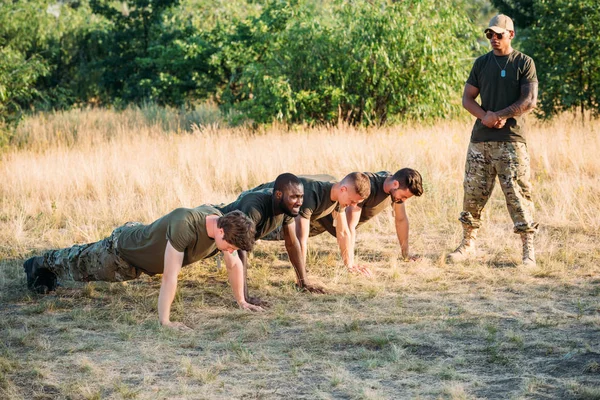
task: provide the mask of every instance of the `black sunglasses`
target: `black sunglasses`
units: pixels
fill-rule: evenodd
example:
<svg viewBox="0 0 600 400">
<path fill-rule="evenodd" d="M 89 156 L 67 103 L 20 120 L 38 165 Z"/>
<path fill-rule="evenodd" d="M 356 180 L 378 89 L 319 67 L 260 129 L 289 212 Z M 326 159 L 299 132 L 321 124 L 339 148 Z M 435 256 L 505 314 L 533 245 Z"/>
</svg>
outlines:
<svg viewBox="0 0 600 400">
<path fill-rule="evenodd" d="M 486 34 L 487 39 L 491 39 L 495 36 L 497 40 L 501 40 L 504 34 L 505 33 L 497 33 L 489 31 Z"/>
</svg>

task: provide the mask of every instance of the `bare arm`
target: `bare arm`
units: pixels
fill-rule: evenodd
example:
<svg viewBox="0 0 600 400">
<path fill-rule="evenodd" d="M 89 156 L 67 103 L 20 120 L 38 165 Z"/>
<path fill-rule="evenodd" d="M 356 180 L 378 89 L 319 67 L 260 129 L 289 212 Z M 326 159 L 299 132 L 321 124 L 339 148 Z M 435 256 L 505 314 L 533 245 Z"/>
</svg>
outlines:
<svg viewBox="0 0 600 400">
<path fill-rule="evenodd" d="M 342 259 L 346 268 L 351 268 L 354 264 L 354 251 L 351 232 L 349 227 L 346 215 L 346 210 L 342 209 L 336 214 L 335 219 L 336 237 L 341 254 Z"/>
<path fill-rule="evenodd" d="M 262 308 L 251 304 L 246 301 L 244 291 L 244 274 L 242 262 L 237 254 L 224 251 L 222 252 L 227 269 L 229 282 L 233 292 L 234 297 L 240 308 L 253 311 L 262 311 Z"/>
<path fill-rule="evenodd" d="M 237 253 L 240 260 L 242 264 L 243 270 L 243 278 L 244 294 L 244 298 L 245 298 L 247 302 L 249 298 L 248 294 L 247 279 L 247 271 L 248 255 L 246 251 L 242 250 L 238 250 Z"/>
<path fill-rule="evenodd" d="M 184 257 L 184 253 L 176 250 L 168 240 L 167 242 L 164 260 L 164 268 L 158 301 L 158 305 L 159 321 L 161 325 L 170 326 L 179 325 L 170 321 L 170 309 L 176 292 L 178 275 L 181 269 Z"/>
<path fill-rule="evenodd" d="M 343 211 L 339 212 L 336 218 L 336 237 L 344 264 L 346 268 L 353 272 L 357 272 L 369 277 L 373 276 L 371 272 L 367 267 L 355 264 L 355 254 L 356 228 L 358 224 L 362 210 L 362 208 L 355 206 L 349 206 Z"/>
<path fill-rule="evenodd" d="M 462 102 L 463 107 L 470 113 L 477 118 L 483 120 L 487 112 L 481 108 L 480 104 L 474 100 L 479 96 L 479 92 L 480 92 L 478 88 L 468 83 L 466 83 L 463 91 Z"/>
<path fill-rule="evenodd" d="M 309 283 L 307 279 L 306 266 L 305 268 L 306 253 L 303 254 L 300 242 L 297 236 L 299 229 L 295 226 L 298 220 L 305 221 L 309 224 L 309 220 L 299 216 L 290 224 L 282 226 L 284 237 L 285 246 L 291 263 L 294 268 L 297 278 L 297 286 L 303 289 L 315 293 L 325 293 L 326 291 L 323 287 Z M 308 226 L 301 230 L 302 235 L 306 232 L 305 240 L 308 240 L 308 231 L 309 227 Z M 304 248 L 306 252 L 306 246 Z"/>
<path fill-rule="evenodd" d="M 346 209 L 346 217 L 348 225 L 351 235 L 351 239 L 352 251 L 354 251 L 356 240 L 356 228 L 358 224 L 362 210 L 357 204 L 353 206 L 348 206 Z"/>
<path fill-rule="evenodd" d="M 538 86 L 537 81 L 520 86 L 521 93 L 519 98 L 516 102 L 505 108 L 494 113 L 500 118 L 506 119 L 525 114 L 535 108 L 537 102 Z"/>
<path fill-rule="evenodd" d="M 304 266 L 306 265 L 307 251 L 307 247 L 310 228 L 310 220 L 299 215 L 295 217 L 296 233 L 297 238 L 299 241 L 300 249 L 301 247 L 302 261 Z"/>
<path fill-rule="evenodd" d="M 462 101 L 463 107 L 469 111 L 472 115 L 481 120 L 484 125 L 490 128 L 494 128 L 499 129 L 503 127 L 506 119 L 501 118 L 491 111 L 485 111 L 475 100 L 478 96 L 480 92 L 478 88 L 472 85 L 467 83 L 464 88 Z"/>
<path fill-rule="evenodd" d="M 409 259 L 409 222 L 404 203 L 394 203 L 395 227 L 399 243 L 400 244 L 402 257 L 405 261 Z"/>
</svg>

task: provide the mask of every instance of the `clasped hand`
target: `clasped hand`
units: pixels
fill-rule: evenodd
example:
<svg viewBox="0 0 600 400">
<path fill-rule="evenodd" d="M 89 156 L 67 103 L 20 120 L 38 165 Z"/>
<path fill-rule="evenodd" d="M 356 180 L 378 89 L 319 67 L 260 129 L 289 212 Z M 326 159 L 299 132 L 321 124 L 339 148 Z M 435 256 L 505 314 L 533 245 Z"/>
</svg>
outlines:
<svg viewBox="0 0 600 400">
<path fill-rule="evenodd" d="M 506 123 L 506 119 L 500 118 L 496 113 L 491 111 L 487 111 L 485 115 L 481 120 L 484 125 L 489 128 L 493 128 L 498 129 L 502 128 L 505 124 Z"/>
</svg>

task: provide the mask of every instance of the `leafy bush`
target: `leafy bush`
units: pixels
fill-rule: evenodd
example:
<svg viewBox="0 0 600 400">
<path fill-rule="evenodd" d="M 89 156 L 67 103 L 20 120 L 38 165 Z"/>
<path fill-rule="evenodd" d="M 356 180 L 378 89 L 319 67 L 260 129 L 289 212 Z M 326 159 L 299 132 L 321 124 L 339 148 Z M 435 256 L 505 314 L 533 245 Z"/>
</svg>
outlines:
<svg viewBox="0 0 600 400">
<path fill-rule="evenodd" d="M 461 4 L 453 1 L 411 0 L 391 4 L 386 1 L 336 3 L 328 7 L 317 7 L 312 3 L 273 1 L 256 17 L 239 22 L 229 40 L 230 45 L 220 55 L 227 63 L 241 65 L 231 76 L 221 98 L 223 102 L 244 112 L 257 122 L 269 122 L 274 118 L 288 122 L 334 122 L 340 119 L 357 124 L 378 124 L 401 119 L 423 119 L 451 116 L 459 110 L 459 93 L 468 71 L 468 59 L 476 45 L 474 29 Z"/>
</svg>

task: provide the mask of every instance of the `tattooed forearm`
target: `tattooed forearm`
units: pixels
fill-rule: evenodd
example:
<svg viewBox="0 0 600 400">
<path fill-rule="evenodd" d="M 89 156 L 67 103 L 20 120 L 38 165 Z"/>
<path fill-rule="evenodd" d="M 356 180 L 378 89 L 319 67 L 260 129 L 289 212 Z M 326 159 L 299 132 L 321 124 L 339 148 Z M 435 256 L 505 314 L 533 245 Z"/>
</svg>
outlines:
<svg viewBox="0 0 600 400">
<path fill-rule="evenodd" d="M 496 112 L 497 116 L 505 119 L 521 115 L 531 110 L 535 107 L 537 100 L 538 86 L 538 82 L 534 83 L 531 83 L 521 86 L 521 94 L 518 100 L 514 103 L 506 108 Z"/>
</svg>

